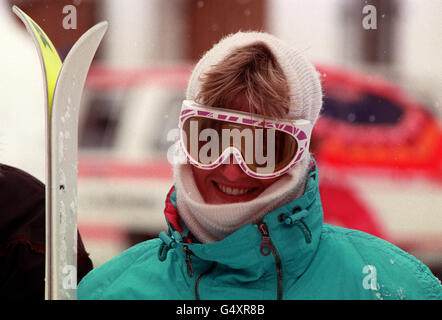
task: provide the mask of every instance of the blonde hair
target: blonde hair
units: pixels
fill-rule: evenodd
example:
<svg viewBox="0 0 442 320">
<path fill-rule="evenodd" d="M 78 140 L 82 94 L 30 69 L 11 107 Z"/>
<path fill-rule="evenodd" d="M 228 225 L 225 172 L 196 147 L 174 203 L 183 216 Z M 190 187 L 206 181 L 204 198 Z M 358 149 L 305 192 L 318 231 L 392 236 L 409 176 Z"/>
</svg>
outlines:
<svg viewBox="0 0 442 320">
<path fill-rule="evenodd" d="M 228 55 L 220 62 L 216 64 L 207 72 L 199 78 L 202 83 L 201 88 L 195 100 L 199 103 L 212 107 L 223 108 L 231 108 L 234 100 L 240 94 L 245 94 L 250 106 L 250 112 L 276 119 L 280 119 L 285 118 L 288 113 L 290 105 L 289 87 L 285 76 L 281 67 L 274 56 L 269 49 L 264 43 L 259 42 L 254 44 L 242 47 L 237 49 Z"/>
</svg>

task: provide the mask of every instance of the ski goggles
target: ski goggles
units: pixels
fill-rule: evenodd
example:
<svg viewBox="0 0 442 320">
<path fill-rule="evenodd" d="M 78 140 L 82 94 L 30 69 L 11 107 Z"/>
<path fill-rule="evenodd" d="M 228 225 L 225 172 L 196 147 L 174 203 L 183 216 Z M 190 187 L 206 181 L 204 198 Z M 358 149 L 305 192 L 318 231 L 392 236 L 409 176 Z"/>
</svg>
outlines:
<svg viewBox="0 0 442 320">
<path fill-rule="evenodd" d="M 180 139 L 181 148 L 191 164 L 200 169 L 213 169 L 230 160 L 230 155 L 233 155 L 234 163 L 238 164 L 245 173 L 254 178 L 267 179 L 278 177 L 289 171 L 307 154 L 312 128 L 311 122 L 307 120 L 295 120 L 277 121 L 249 113 L 203 106 L 191 100 L 184 100 L 182 106 L 179 119 Z"/>
</svg>

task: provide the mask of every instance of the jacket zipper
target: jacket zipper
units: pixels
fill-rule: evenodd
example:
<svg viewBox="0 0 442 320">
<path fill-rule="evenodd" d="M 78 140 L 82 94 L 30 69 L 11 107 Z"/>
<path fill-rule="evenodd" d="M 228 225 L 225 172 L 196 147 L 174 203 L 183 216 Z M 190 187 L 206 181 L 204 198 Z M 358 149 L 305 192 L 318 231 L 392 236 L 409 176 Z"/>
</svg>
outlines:
<svg viewBox="0 0 442 320">
<path fill-rule="evenodd" d="M 183 249 L 185 253 L 186 257 L 185 259 L 187 267 L 187 273 L 190 278 L 194 276 L 194 271 L 191 258 L 192 252 L 188 247 L 189 246 L 183 246 Z M 194 290 L 196 300 L 200 300 L 199 292 L 198 291 L 199 283 L 202 277 L 207 274 L 211 272 L 215 267 L 217 263 L 213 262 L 209 269 L 202 273 L 198 275 L 197 280 L 196 278 Z"/>
<path fill-rule="evenodd" d="M 283 283 L 282 266 L 280 257 L 278 252 L 273 244 L 269 234 L 268 227 L 266 223 L 261 220 L 258 224 L 258 229 L 262 235 L 261 243 L 260 252 L 263 256 L 267 256 L 271 253 L 273 253 L 275 260 L 277 272 L 277 280 L 278 284 L 277 293 L 277 300 L 282 300 L 283 290 L 283 286 L 282 288 Z"/>
<path fill-rule="evenodd" d="M 194 272 L 191 259 L 192 252 L 191 251 L 188 247 L 189 246 L 184 246 L 183 249 L 185 253 L 186 257 L 185 259 L 187 268 L 187 273 L 189 277 L 193 277 L 194 273 Z"/>
<path fill-rule="evenodd" d="M 258 229 L 262 235 L 261 243 L 260 252 L 263 256 L 267 256 L 271 253 L 273 253 L 275 260 L 277 272 L 278 285 L 277 286 L 277 300 L 282 300 L 283 293 L 283 289 L 282 285 L 283 283 L 282 266 L 280 257 L 278 252 L 273 244 L 269 234 L 268 227 L 266 223 L 261 220 L 258 224 Z M 202 273 L 198 276 L 195 282 L 195 296 L 196 300 L 201 300 L 198 292 L 199 283 L 202 277 L 207 274 L 213 271 L 217 263 L 213 262 L 209 269 Z M 184 246 L 183 248 L 186 254 L 186 258 L 187 272 L 190 278 L 194 274 L 190 255 L 191 257 L 192 253 L 188 247 Z"/>
</svg>

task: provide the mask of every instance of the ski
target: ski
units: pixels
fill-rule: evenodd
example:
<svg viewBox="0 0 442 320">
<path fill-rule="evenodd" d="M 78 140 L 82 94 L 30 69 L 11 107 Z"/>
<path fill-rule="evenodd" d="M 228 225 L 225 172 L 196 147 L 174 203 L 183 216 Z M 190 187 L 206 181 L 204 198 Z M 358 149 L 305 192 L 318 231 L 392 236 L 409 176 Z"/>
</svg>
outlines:
<svg viewBox="0 0 442 320">
<path fill-rule="evenodd" d="M 32 19 L 15 5 L 12 10 L 22 20 L 33 39 L 38 52 L 43 73 L 45 87 L 46 123 L 46 226 L 45 299 L 52 300 L 65 300 L 76 299 L 77 273 L 77 191 L 78 169 L 78 126 L 79 110 L 83 88 L 90 65 L 97 49 L 107 29 L 107 22 L 101 22 L 91 28 L 80 37 L 62 62 L 55 48 L 45 33 Z"/>
</svg>

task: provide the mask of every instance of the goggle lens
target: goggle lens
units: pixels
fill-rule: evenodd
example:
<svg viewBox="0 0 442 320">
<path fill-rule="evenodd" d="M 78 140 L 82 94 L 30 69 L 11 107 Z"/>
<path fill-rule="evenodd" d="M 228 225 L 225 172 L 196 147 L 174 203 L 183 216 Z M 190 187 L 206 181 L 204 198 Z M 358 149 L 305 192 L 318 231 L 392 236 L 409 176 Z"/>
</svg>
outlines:
<svg viewBox="0 0 442 320">
<path fill-rule="evenodd" d="M 209 165 L 217 161 L 222 154 L 227 148 L 232 147 L 236 148 L 240 153 L 245 163 L 250 170 L 256 173 L 263 174 L 270 174 L 282 169 L 292 161 L 296 154 L 298 149 L 298 145 L 296 139 L 291 135 L 283 131 L 262 127 L 236 123 L 210 118 L 196 116 L 192 116 L 184 120 L 182 127 L 184 147 L 192 160 L 200 164 Z"/>
</svg>

